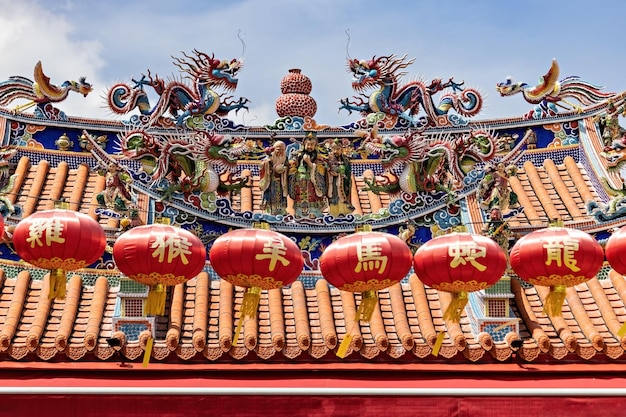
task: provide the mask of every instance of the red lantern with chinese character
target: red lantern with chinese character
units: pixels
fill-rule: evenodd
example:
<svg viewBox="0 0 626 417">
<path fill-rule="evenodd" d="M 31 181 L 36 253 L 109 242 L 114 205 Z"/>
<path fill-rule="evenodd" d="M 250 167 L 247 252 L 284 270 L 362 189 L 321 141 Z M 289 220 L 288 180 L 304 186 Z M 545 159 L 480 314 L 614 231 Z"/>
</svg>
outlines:
<svg viewBox="0 0 626 417">
<path fill-rule="evenodd" d="M 166 287 L 173 286 L 183 283 L 199 274 L 206 265 L 206 249 L 198 237 L 187 230 L 177 227 L 164 224 L 152 224 L 135 227 L 120 235 L 113 246 L 113 257 L 118 269 L 132 280 L 146 285 L 150 287 L 144 310 L 144 315 L 163 315 L 165 311 Z"/>
<path fill-rule="evenodd" d="M 500 246 L 493 240 L 485 236 L 468 233 L 452 233 L 431 239 L 419 248 L 414 255 L 414 270 L 419 279 L 426 285 L 438 290 L 453 293 L 453 299 L 444 313 L 444 319 L 459 322 L 463 311 L 468 301 L 468 293 L 485 289 L 493 285 L 501 278 L 507 267 L 506 257 Z"/>
<path fill-rule="evenodd" d="M 378 299 L 377 291 L 393 285 L 405 278 L 411 267 L 412 261 L 412 254 L 405 242 L 396 236 L 386 233 L 367 230 L 358 232 L 341 238 L 329 245 L 320 257 L 320 268 L 323 275 L 326 280 L 340 290 L 358 293 L 362 293 L 362 299 L 357 311 L 355 320 L 370 321 Z M 344 357 L 351 343 L 352 333 L 348 331 L 337 352 L 338 357 Z"/>
<path fill-rule="evenodd" d="M 550 291 L 544 302 L 544 311 L 553 316 L 561 315 L 562 305 L 564 301 L 566 288 L 585 282 L 594 277 L 599 271 L 604 261 L 604 255 L 601 245 L 590 235 L 580 230 L 561 227 L 550 227 L 545 229 L 537 230 L 520 238 L 511 250 L 510 259 L 511 267 L 519 277 L 531 284 L 550 287 Z"/>
<path fill-rule="evenodd" d="M 50 299 L 61 299 L 65 297 L 66 287 L 66 271 L 80 269 L 88 266 L 98 260 L 102 255 L 106 246 L 106 239 L 104 231 L 97 221 L 85 214 L 70 210 L 55 209 L 37 212 L 27 217 L 18 223 L 13 232 L 13 244 L 16 251 L 23 260 L 37 267 L 50 270 Z"/>
<path fill-rule="evenodd" d="M 304 260 L 300 249 L 295 242 L 280 233 L 263 228 L 233 230 L 217 238 L 210 249 L 209 256 L 212 267 L 221 278 L 233 284 L 247 289 L 242 302 L 240 317 L 233 341 L 236 345 L 243 321 L 246 317 L 255 318 L 261 291 L 279 288 L 289 285 L 297 279 L 301 273 L 304 265 Z"/>
</svg>

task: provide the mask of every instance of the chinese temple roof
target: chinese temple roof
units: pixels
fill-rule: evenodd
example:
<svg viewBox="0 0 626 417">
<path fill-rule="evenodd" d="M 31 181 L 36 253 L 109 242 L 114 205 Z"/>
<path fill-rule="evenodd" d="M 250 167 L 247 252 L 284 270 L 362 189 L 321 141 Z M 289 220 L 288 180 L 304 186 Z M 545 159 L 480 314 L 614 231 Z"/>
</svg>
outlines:
<svg viewBox="0 0 626 417">
<path fill-rule="evenodd" d="M 543 314 L 542 296 L 545 290 L 525 284 L 514 276 L 511 280 L 511 297 L 519 332 L 507 332 L 497 341 L 487 332 L 481 331 L 467 315 L 458 326 L 444 321 L 442 312 L 450 301 L 450 295 L 424 286 L 413 273 L 401 283 L 380 292 L 380 304 L 369 324 L 362 324 L 349 359 L 361 361 L 400 360 L 404 362 L 506 362 L 516 355 L 527 361 L 593 360 L 608 361 L 622 358 L 626 340 L 615 335 L 624 319 L 624 278 L 606 265 L 596 279 L 569 289 L 562 319 Z M 207 271 L 174 289 L 169 295 L 167 315 L 155 318 L 153 357 L 158 361 L 219 362 L 225 360 L 284 362 L 316 359 L 321 362 L 337 362 L 334 352 L 346 331 L 346 323 L 353 319 L 358 296 L 338 291 L 314 272 L 306 272 L 290 287 L 263 293 L 257 320 L 246 323 L 240 343 L 233 347 L 233 322 L 242 300 L 243 290 L 224 281 L 209 267 Z M 120 273 L 115 270 L 91 270 L 71 275 L 67 299 L 41 303 L 45 271 L 19 262 L 5 260 L 3 266 L 0 324 L 6 325 L 8 317 L 16 320 L 12 334 L 4 326 L 0 332 L 0 348 L 5 356 L 18 360 L 105 361 L 117 358 L 117 350 L 130 360 L 141 359 L 150 330 L 129 337 L 114 329 L 113 320 L 119 309 Z M 16 179 L 9 197 L 24 210 L 21 216 L 53 207 L 53 201 L 61 199 L 78 203 L 73 209 L 87 213 L 97 219 L 95 195 L 104 189 L 104 177 L 83 164 L 70 169 L 65 159 L 76 157 L 70 152 L 26 148 L 16 162 Z M 550 152 L 543 151 L 544 156 L 532 158 L 544 164 L 536 166 L 531 159 L 523 164 L 512 185 L 522 201 L 532 204 L 511 225 L 520 232 L 533 228 L 533 218 L 546 218 L 548 209 L 588 230 L 598 226 L 590 215 L 585 215 L 584 195 L 598 196 L 598 192 L 584 167 L 568 155 L 555 163 Z M 371 194 L 366 198 L 352 199 L 357 209 L 366 214 L 389 205 L 389 196 Z M 431 354 L 438 332 L 445 332 L 446 337 L 437 357 Z M 119 228 L 119 219 L 100 220 L 109 234 Z M 65 317 L 69 298 L 77 301 L 76 317 Z M 469 213 L 480 211 L 473 195 L 466 199 Z M 105 341 L 112 337 L 122 337 L 123 346 L 113 348 Z M 471 308 L 479 311 L 482 301 L 476 297 Z M 550 196 L 549 205 L 538 197 Z M 554 184 L 564 184 L 558 193 Z M 358 188 L 363 181 L 356 178 Z"/>
<path fill-rule="evenodd" d="M 33 114 L 10 108 L 14 91 L 29 92 L 27 79 L 13 77 L 0 85 L 0 131 L 3 142 L 0 165 L 0 199 L 6 228 L 0 248 L 0 356 L 8 381 L 14 369 L 27 368 L 61 376 L 71 370 L 101 372 L 112 369 L 150 369 L 160 375 L 197 371 L 231 372 L 316 371 L 332 373 L 405 370 L 428 373 L 506 374 L 508 378 L 529 378 L 530 368 L 552 375 L 574 373 L 599 375 L 623 372 L 626 337 L 621 330 L 626 320 L 626 279 L 606 261 L 593 279 L 567 288 L 561 316 L 546 314 L 543 305 L 550 288 L 528 284 L 509 267 L 495 286 L 472 293 L 458 323 L 443 317 L 452 300 L 451 293 L 425 286 L 412 269 L 400 282 L 378 291 L 378 301 L 370 321 L 355 320 L 362 294 L 339 290 L 320 273 L 320 256 L 333 241 L 365 225 L 401 237 L 413 252 L 427 241 L 459 230 L 478 234 L 487 229 L 491 204 L 481 191 L 487 177 L 498 163 L 514 169 L 507 179 L 507 188 L 517 199 L 507 212 L 510 243 L 553 222 L 590 233 L 603 247 L 613 232 L 626 224 L 623 181 L 619 170 L 624 157 L 621 136 L 606 140 L 610 118 L 623 111 L 625 94 L 601 93 L 581 82 L 575 88 L 586 91 L 590 97 L 572 96 L 582 103 L 578 109 L 554 111 L 554 96 L 521 116 L 497 120 L 472 121 L 480 109 L 459 107 L 457 94 L 469 97 L 476 93 L 454 82 L 406 86 L 420 89 L 431 101 L 420 103 L 427 114 L 418 119 L 420 107 L 405 105 L 401 115 L 385 112 L 370 102 L 342 101 L 342 108 L 361 114 L 348 126 L 329 127 L 313 120 L 315 102 L 295 95 L 310 93 L 310 80 L 297 71 L 298 79 L 285 79 L 279 118 L 273 126 L 241 126 L 228 119 L 229 111 L 245 109 L 245 100 L 231 100 L 198 115 L 190 111 L 203 104 L 192 100 L 173 117 L 162 102 L 149 113 L 144 88 L 159 88 L 159 79 L 112 86 L 106 103 L 126 120 L 74 119 L 57 109 L 63 104 L 42 99 Z M 164 314 L 143 314 L 149 287 L 130 279 L 117 269 L 112 250 L 117 238 L 129 228 L 165 219 L 196 234 L 207 248 L 228 231 L 261 222 L 292 239 L 302 251 L 305 265 L 298 279 L 288 286 L 262 291 L 256 316 L 245 320 L 235 344 L 245 290 L 220 277 L 208 260 L 202 272 L 167 290 Z M 28 215 L 54 208 L 59 202 L 96 220 L 105 231 L 107 247 L 98 263 L 68 273 L 65 299 L 50 299 L 49 273 L 22 260 L 13 245 L 11 232 Z M 311 134 L 321 143 L 318 152 L 329 161 L 332 144 L 340 143 L 350 158 L 348 212 L 333 216 L 322 203 L 320 214 L 302 215 L 300 203 L 289 194 L 284 207 L 267 211 L 263 164 L 279 140 L 284 142 L 289 157 L 297 154 Z M 105 168 L 114 164 L 127 175 L 129 198 L 121 202 L 105 200 L 111 187 Z M 353 61 L 354 74 L 371 74 L 361 67 L 381 64 L 386 72 L 394 68 L 384 61 Z M 353 339 L 344 358 L 336 354 L 348 332 Z M 133 115 L 123 102 L 132 98 L 138 103 Z M 511 95 L 514 87 L 501 82 L 502 96 Z M 432 99 L 443 91 L 450 91 L 436 107 Z M 552 94 L 550 89 L 524 92 L 528 94 Z M 131 205 L 135 212 L 128 221 L 129 209 L 115 204 Z M 191 65 L 188 71 L 201 78 L 201 71 Z M 195 64 L 205 65 L 200 53 Z M 483 98 L 474 96 L 475 108 Z"/>
</svg>

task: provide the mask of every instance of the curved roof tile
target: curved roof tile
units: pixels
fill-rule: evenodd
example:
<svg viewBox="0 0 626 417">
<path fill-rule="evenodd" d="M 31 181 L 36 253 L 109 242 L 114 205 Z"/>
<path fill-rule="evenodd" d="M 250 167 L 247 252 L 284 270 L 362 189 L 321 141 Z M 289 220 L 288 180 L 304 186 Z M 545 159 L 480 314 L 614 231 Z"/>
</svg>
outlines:
<svg viewBox="0 0 626 417">
<path fill-rule="evenodd" d="M 379 303 L 370 323 L 355 322 L 355 295 L 332 288 L 321 278 L 312 289 L 298 281 L 286 288 L 263 292 L 257 317 L 244 322 L 239 342 L 233 347 L 233 333 L 238 321 L 243 291 L 222 280 L 211 280 L 206 272 L 170 291 L 167 315 L 156 322 L 156 337 L 152 352 L 152 359 L 163 361 L 179 360 L 196 362 L 202 358 L 209 361 L 268 361 L 303 360 L 338 361 L 334 354 L 347 332 L 353 333 L 353 342 L 347 356 L 348 360 L 415 360 L 438 361 L 450 359 L 474 362 L 484 361 L 505 362 L 515 353 L 527 361 L 559 361 L 574 355 L 585 361 L 596 359 L 607 361 L 619 359 L 624 353 L 624 337 L 617 336 L 622 320 L 626 320 L 626 308 L 622 297 L 626 292 L 625 278 L 611 271 L 608 279 L 595 279 L 568 289 L 562 317 L 549 317 L 543 311 L 542 300 L 548 289 L 526 285 L 513 278 L 511 283 L 520 324 L 521 347 L 513 347 L 511 343 L 519 338 L 512 332 L 501 342 L 496 342 L 486 333 L 474 333 L 465 314 L 459 324 L 442 320 L 442 312 L 450 301 L 450 295 L 423 286 L 416 276 L 380 292 Z M 128 360 L 141 359 L 145 353 L 150 332 L 142 332 L 137 340 L 128 340 L 111 326 L 119 288 L 109 286 L 107 276 L 98 277 L 92 287 L 81 283 L 80 271 L 71 276 L 66 300 L 47 301 L 47 280 L 33 279 L 27 267 L 14 278 L 4 278 L 0 298 L 0 355 L 20 361 L 33 353 L 39 360 L 80 361 L 107 360 L 115 356 L 117 349 Z M 432 355 L 438 332 L 444 332 L 444 340 L 437 356 Z M 110 347 L 106 340 L 112 337 L 121 339 L 121 347 Z"/>
</svg>

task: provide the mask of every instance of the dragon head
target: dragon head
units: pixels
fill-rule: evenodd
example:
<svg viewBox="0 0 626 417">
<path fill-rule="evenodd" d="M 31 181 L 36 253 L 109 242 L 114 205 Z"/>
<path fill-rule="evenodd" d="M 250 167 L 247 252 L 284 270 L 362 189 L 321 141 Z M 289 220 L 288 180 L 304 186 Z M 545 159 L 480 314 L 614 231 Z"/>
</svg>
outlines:
<svg viewBox="0 0 626 417">
<path fill-rule="evenodd" d="M 77 91 L 85 97 L 91 92 L 93 91 L 93 87 L 90 83 L 86 82 L 86 77 L 80 77 L 78 83 L 78 89 Z"/>
<path fill-rule="evenodd" d="M 369 61 L 353 59 L 348 62 L 348 67 L 353 76 L 353 80 L 352 85 L 355 90 L 360 91 L 366 88 L 377 84 L 378 78 L 380 74 L 376 67 L 376 61 L 372 60 Z"/>
<path fill-rule="evenodd" d="M 85 97 L 91 92 L 93 91 L 93 87 L 90 83 L 86 82 L 86 77 L 80 77 L 78 82 L 74 81 L 69 81 L 65 84 L 69 89 L 69 90 L 77 92 L 81 94 Z"/>
<path fill-rule="evenodd" d="M 621 150 L 607 149 L 600 153 L 600 155 L 607 160 L 607 167 L 609 171 L 619 171 L 626 163 L 626 153 Z"/>
<path fill-rule="evenodd" d="M 472 156 L 479 160 L 484 161 L 490 159 L 495 155 L 497 138 L 497 135 L 482 129 L 472 130 L 467 137 L 463 137 L 462 139 L 466 144 L 465 149 L 467 154 Z"/>
<path fill-rule="evenodd" d="M 393 55 L 388 56 L 374 57 L 369 61 L 353 59 L 348 60 L 348 69 L 352 74 L 354 78 L 352 84 L 353 90 L 361 92 L 370 87 L 390 82 L 395 83 L 401 76 L 405 75 L 404 69 L 414 62 L 414 59 L 406 59 L 406 55 L 399 58 Z"/>
<path fill-rule="evenodd" d="M 238 84 L 237 74 L 242 69 L 243 65 L 242 61 L 235 59 L 229 61 L 215 59 L 214 55 L 209 56 L 205 53 L 201 52 L 197 50 L 193 50 L 194 56 L 183 53 L 184 58 L 178 58 L 174 57 L 174 65 L 178 67 L 181 71 L 189 75 L 191 79 L 200 84 L 206 84 L 215 87 L 219 86 L 227 90 L 234 90 Z"/>
<path fill-rule="evenodd" d="M 143 171 L 150 175 L 154 174 L 158 165 L 158 156 L 160 152 L 160 147 L 155 142 L 153 137 L 142 131 L 132 131 L 122 137 L 120 142 L 122 153 L 128 158 L 139 161 L 141 164 Z"/>
<path fill-rule="evenodd" d="M 235 58 L 230 61 L 223 60 L 216 67 L 212 69 L 211 73 L 213 77 L 213 85 L 217 85 L 227 90 L 234 90 L 236 87 L 238 82 L 237 75 L 239 71 L 243 68 L 243 63 Z"/>
<path fill-rule="evenodd" d="M 508 96 L 516 94 L 523 91 L 523 88 L 528 84 L 520 82 L 513 83 L 512 79 L 511 77 L 507 77 L 506 81 L 497 84 L 496 89 L 501 96 Z"/>
</svg>

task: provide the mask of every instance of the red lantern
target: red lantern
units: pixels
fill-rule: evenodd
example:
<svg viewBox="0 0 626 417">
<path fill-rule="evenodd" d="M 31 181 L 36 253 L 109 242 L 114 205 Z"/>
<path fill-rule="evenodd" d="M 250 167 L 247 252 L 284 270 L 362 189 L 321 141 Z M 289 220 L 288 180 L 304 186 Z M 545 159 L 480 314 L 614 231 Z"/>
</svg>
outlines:
<svg viewBox="0 0 626 417">
<path fill-rule="evenodd" d="M 624 254 L 626 251 L 626 225 L 612 234 L 606 242 L 605 251 L 606 259 L 614 270 L 620 274 L 626 275 L 626 257 Z"/>
<path fill-rule="evenodd" d="M 85 214 L 69 210 L 58 209 L 37 212 L 27 217 L 18 223 L 13 232 L 13 244 L 16 251 L 23 260 L 37 267 L 50 270 L 50 299 L 61 299 L 65 297 L 66 287 L 66 271 L 79 269 L 89 266 L 101 257 L 106 246 L 106 237 L 104 231 L 98 222 Z"/>
<path fill-rule="evenodd" d="M 500 246 L 493 240 L 485 236 L 468 233 L 452 233 L 431 239 L 419 248 L 414 255 L 414 269 L 416 274 L 423 283 L 435 289 L 453 294 L 453 300 L 444 313 L 444 319 L 459 322 L 463 311 L 468 301 L 468 293 L 485 289 L 493 285 L 501 278 L 507 267 L 506 257 Z"/>
<path fill-rule="evenodd" d="M 166 286 L 173 286 L 183 283 L 199 274 L 206 265 L 206 249 L 198 237 L 185 229 L 164 224 L 151 224 L 132 228 L 118 237 L 113 247 L 113 257 L 118 269 L 132 280 L 150 286 L 148 297 L 144 309 L 144 315 L 163 315 L 165 311 Z"/>
<path fill-rule="evenodd" d="M 613 269 L 620 274 L 626 275 L 626 256 L 624 256 L 626 248 L 626 226 L 619 229 L 610 236 L 606 243 L 605 250 L 605 255 L 607 260 L 612 268 Z M 617 332 L 618 336 L 623 337 L 626 333 L 626 321 Z"/>
<path fill-rule="evenodd" d="M 221 278 L 237 286 L 247 288 L 241 307 L 241 313 L 234 339 L 234 345 L 237 341 L 243 321 L 246 317 L 255 318 L 260 296 L 262 290 L 276 289 L 290 284 L 298 278 L 302 271 L 304 264 L 304 259 L 300 249 L 295 242 L 280 233 L 266 229 L 258 228 L 233 230 L 217 238 L 210 249 L 209 256 L 212 267 Z"/>
<path fill-rule="evenodd" d="M 566 288 L 585 282 L 594 277 L 599 271 L 604 261 L 604 254 L 601 246 L 592 236 L 580 230 L 561 227 L 551 227 L 544 229 L 538 230 L 520 238 L 511 250 L 510 259 L 511 267 L 519 277 L 531 284 L 550 287 L 550 291 L 544 303 L 544 311 L 553 316 L 561 315 L 562 304 L 565 298 Z"/>
<path fill-rule="evenodd" d="M 362 231 L 341 238 L 329 245 L 320 257 L 320 268 L 323 275 L 330 283 L 340 290 L 345 291 L 362 293 L 362 299 L 356 314 L 355 320 L 370 321 L 378 299 L 377 291 L 388 287 L 402 280 L 411 268 L 412 254 L 405 242 L 396 236 L 384 232 Z M 351 332 L 348 332 L 336 354 L 343 359 L 351 343 Z"/>
</svg>

